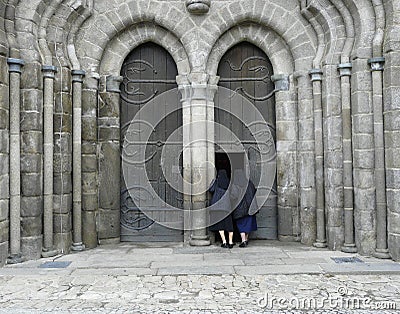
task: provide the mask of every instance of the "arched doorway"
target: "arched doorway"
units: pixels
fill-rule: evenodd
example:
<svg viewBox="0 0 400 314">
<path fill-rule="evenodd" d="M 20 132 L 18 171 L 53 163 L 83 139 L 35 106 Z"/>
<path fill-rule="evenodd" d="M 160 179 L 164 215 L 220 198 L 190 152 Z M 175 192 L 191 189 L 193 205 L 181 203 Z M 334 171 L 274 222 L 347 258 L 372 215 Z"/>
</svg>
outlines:
<svg viewBox="0 0 400 314">
<path fill-rule="evenodd" d="M 273 95 L 274 85 L 270 78 L 273 74 L 273 68 L 266 54 L 260 49 L 254 45 L 247 42 L 243 42 L 236 45 L 226 52 L 220 61 L 218 69 L 219 82 L 219 86 L 232 90 L 240 94 L 248 100 L 252 105 L 258 109 L 268 126 L 275 142 L 276 137 L 275 132 L 275 98 Z M 215 122 L 224 126 L 232 131 L 241 141 L 247 155 L 249 167 L 247 171 L 251 180 L 257 185 L 260 180 L 260 159 L 259 152 L 254 142 L 254 139 L 241 121 L 240 117 L 235 117 L 228 112 L 219 109 L 219 103 L 227 100 L 221 99 L 222 95 L 217 94 L 215 101 Z M 278 234 L 277 229 L 277 194 L 276 181 L 274 181 L 271 192 L 267 200 L 263 205 L 257 215 L 258 230 L 252 234 L 252 238 L 263 239 L 277 239 Z M 244 163 L 245 157 L 238 154 L 230 154 L 232 168 L 242 167 Z M 218 144 L 216 150 L 216 165 L 220 165 L 226 157 L 224 153 L 218 149 Z M 246 107 L 243 105 L 243 116 L 245 113 Z M 217 145 L 218 143 L 218 133 L 217 135 Z M 272 174 L 275 178 L 275 173 Z"/>
<path fill-rule="evenodd" d="M 136 48 L 128 55 L 123 64 L 121 72 L 122 77 L 120 106 L 121 144 L 123 144 L 127 130 L 133 118 L 146 104 L 165 92 L 176 88 L 177 67 L 171 55 L 163 48 L 150 42 Z M 169 221 L 173 220 L 180 221 L 181 217 L 175 217 L 178 213 L 167 208 L 154 206 L 152 210 L 151 218 L 140 210 L 140 195 L 135 199 L 135 188 L 141 188 L 139 184 L 135 186 L 127 186 L 123 171 L 121 171 L 121 241 L 149 242 L 172 241 L 183 241 L 183 230 L 169 228 L 162 224 L 163 221 Z M 164 176 L 162 169 L 161 152 L 169 136 L 182 125 L 182 111 L 178 110 L 164 117 L 155 127 L 149 139 L 145 144 L 146 148 L 146 157 L 144 161 L 147 178 L 154 190 L 164 202 L 176 208 L 183 208 L 183 200 L 182 195 L 170 186 Z M 166 103 L 158 102 L 159 106 L 155 109 L 165 113 Z M 179 104 L 179 96 L 177 92 L 175 101 Z M 175 94 L 169 93 L 169 97 Z"/>
</svg>

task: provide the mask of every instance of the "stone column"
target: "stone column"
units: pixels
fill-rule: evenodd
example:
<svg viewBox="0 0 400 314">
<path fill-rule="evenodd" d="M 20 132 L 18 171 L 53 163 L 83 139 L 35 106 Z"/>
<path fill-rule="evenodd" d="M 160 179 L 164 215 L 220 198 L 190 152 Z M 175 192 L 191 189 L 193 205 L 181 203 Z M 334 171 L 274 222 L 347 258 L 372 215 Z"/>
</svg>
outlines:
<svg viewBox="0 0 400 314">
<path fill-rule="evenodd" d="M 271 78 L 274 83 L 276 92 L 275 96 L 276 110 L 276 132 L 277 142 L 276 146 L 277 154 L 277 178 L 278 200 L 278 238 L 282 241 L 293 241 L 297 235 L 298 230 L 294 230 L 294 216 L 297 215 L 298 203 L 297 162 L 297 107 L 295 93 L 293 90 L 288 90 L 289 86 L 289 78 L 285 75 L 275 75 Z"/>
<path fill-rule="evenodd" d="M 107 76 L 105 82 L 105 91 L 100 93 L 99 115 L 98 119 L 99 137 L 99 189 L 99 238 L 101 243 L 119 243 L 120 239 L 120 182 L 121 172 L 120 167 L 121 165 L 120 156 L 120 84 L 122 81 L 122 76 Z"/>
<path fill-rule="evenodd" d="M 97 73 L 90 73 L 85 79 L 83 84 L 84 88 L 82 92 L 82 222 L 83 226 L 82 235 L 84 245 L 86 249 L 96 247 L 98 243 L 97 220 L 99 211 L 98 200 L 99 195 L 98 190 L 98 146 L 98 135 L 97 120 L 99 92 L 99 77 Z"/>
<path fill-rule="evenodd" d="M 351 63 L 338 64 L 338 69 L 340 77 L 341 83 L 342 118 L 343 142 L 342 146 L 343 154 L 343 165 L 344 205 L 344 243 L 341 249 L 343 252 L 352 253 L 358 252 L 354 240 L 354 220 L 353 175 L 352 130 L 351 99 L 351 88 L 350 81 L 352 65 Z"/>
<path fill-rule="evenodd" d="M 316 191 L 316 205 L 317 227 L 317 238 L 313 245 L 319 248 L 327 247 L 326 240 L 325 212 L 324 177 L 324 156 L 323 133 L 323 123 L 322 100 L 322 77 L 323 73 L 321 69 L 313 69 L 308 73 L 310 74 L 313 87 L 314 119 L 315 150 L 315 169 Z"/>
<path fill-rule="evenodd" d="M 367 60 L 371 67 L 372 75 L 373 105 L 374 136 L 375 152 L 375 168 L 376 220 L 376 232 L 377 240 L 374 255 L 379 258 L 390 258 L 387 242 L 387 216 L 386 193 L 385 161 L 383 111 L 383 87 L 382 74 L 384 67 L 385 57 L 377 57 Z"/>
<path fill-rule="evenodd" d="M 72 70 L 71 74 L 72 76 L 72 92 L 73 114 L 73 145 L 72 168 L 72 176 L 73 186 L 72 190 L 73 194 L 73 241 L 71 249 L 73 251 L 81 251 L 85 249 L 82 238 L 82 147 L 82 90 L 83 76 L 85 75 L 85 71 L 81 70 Z"/>
<path fill-rule="evenodd" d="M 44 213 L 43 224 L 43 240 L 42 257 L 49 257 L 57 255 L 58 251 L 54 249 L 53 232 L 53 162 L 53 153 L 54 149 L 53 136 L 53 119 L 54 97 L 54 81 L 57 70 L 56 66 L 44 65 L 42 68 L 44 84 L 43 87 L 43 140 L 44 151 L 43 160 L 44 167 L 43 168 L 43 186 L 44 200 L 43 209 Z"/>
<path fill-rule="evenodd" d="M 9 100 L 10 104 L 10 168 L 10 255 L 6 263 L 13 264 L 22 262 L 21 251 L 21 233 L 20 210 L 21 194 L 20 187 L 21 181 L 20 177 L 21 173 L 20 160 L 20 91 L 21 69 L 25 62 L 21 59 L 9 58 L 7 62 L 9 66 L 9 80 L 10 96 Z"/>
<path fill-rule="evenodd" d="M 344 242 L 343 207 L 343 195 L 344 191 L 343 186 L 343 171 L 342 134 L 342 109 L 340 97 L 340 78 L 337 71 L 337 64 L 325 64 L 323 69 L 326 78 L 322 81 L 323 91 L 323 99 L 324 115 L 324 148 L 325 152 L 324 156 L 325 186 L 325 204 L 326 220 L 327 244 L 330 249 L 340 249 Z"/>
<path fill-rule="evenodd" d="M 300 218 L 301 242 L 307 244 L 312 245 L 316 239 L 316 203 L 315 170 L 315 150 L 314 143 L 315 139 L 314 130 L 314 118 L 313 101 L 312 84 L 308 77 L 307 73 L 298 73 L 297 78 L 298 110 L 299 130 L 298 134 L 299 142 L 299 179 L 300 201 Z"/>
<path fill-rule="evenodd" d="M 191 132 L 190 136 L 191 140 L 191 155 L 192 201 L 192 230 L 191 234 L 190 245 L 195 246 L 202 246 L 209 245 L 210 241 L 206 230 L 207 222 L 207 215 L 206 206 L 208 183 L 207 165 L 208 157 L 208 147 L 207 128 L 210 121 L 207 122 L 208 102 L 213 100 L 215 89 L 213 93 L 209 88 L 207 75 L 204 73 L 193 73 L 188 76 L 191 83 Z"/>
<path fill-rule="evenodd" d="M 192 195 L 191 186 L 191 154 L 190 143 L 191 139 L 190 137 L 191 129 L 190 131 L 191 113 L 190 101 L 191 99 L 191 87 L 189 82 L 187 76 L 177 76 L 178 88 L 181 94 L 182 114 L 182 132 L 183 140 L 182 138 L 183 158 L 182 162 L 183 172 L 183 197 L 184 219 L 184 244 L 190 244 L 191 230 L 191 223 L 192 225 L 191 216 L 191 193 Z"/>
</svg>

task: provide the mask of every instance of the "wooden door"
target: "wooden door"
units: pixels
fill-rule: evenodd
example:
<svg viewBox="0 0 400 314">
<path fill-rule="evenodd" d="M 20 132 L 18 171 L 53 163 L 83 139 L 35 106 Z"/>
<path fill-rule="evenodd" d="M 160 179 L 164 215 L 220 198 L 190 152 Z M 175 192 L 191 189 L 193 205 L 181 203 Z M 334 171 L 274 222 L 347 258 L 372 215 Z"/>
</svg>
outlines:
<svg viewBox="0 0 400 314">
<path fill-rule="evenodd" d="M 218 74 L 220 77 L 219 86 L 229 89 L 238 93 L 247 99 L 242 105 L 242 117 L 252 111 L 247 109 L 248 101 L 258 109 L 265 121 L 275 141 L 275 96 L 267 97 L 274 89 L 274 85 L 271 79 L 273 73 L 272 66 L 265 53 L 257 47 L 247 42 L 243 42 L 231 48 L 224 56 L 219 63 Z M 215 122 L 221 124 L 231 130 L 241 141 L 246 151 L 249 165 L 249 172 L 250 178 L 256 186 L 260 180 L 260 157 L 259 152 L 254 143 L 255 140 L 242 121 L 241 117 L 236 117 L 228 112 L 219 109 L 219 104 L 227 101 L 226 93 L 219 91 L 216 96 L 215 101 Z M 275 180 L 268 198 L 257 215 L 258 230 L 252 234 L 252 238 L 265 239 L 277 239 L 277 197 L 276 180 Z M 216 143 L 222 140 L 218 136 L 218 131 L 216 131 Z M 275 178 L 275 173 L 266 174 Z M 215 150 L 218 154 L 218 145 Z M 237 106 L 237 104 L 231 104 L 231 106 Z"/>
<path fill-rule="evenodd" d="M 173 221 L 183 226 L 183 212 L 172 208 L 183 209 L 182 195 L 167 184 L 162 169 L 162 163 L 167 161 L 161 159 L 161 152 L 169 136 L 182 125 L 182 111 L 180 110 L 168 115 L 157 125 L 146 143 L 146 153 L 145 166 L 147 178 L 153 188 L 161 199 L 171 206 L 167 208 L 166 206 L 158 207 L 156 205 L 144 214 L 139 208 L 140 197 L 135 198 L 135 188 L 126 186 L 123 173 L 121 173 L 121 241 L 135 241 L 139 242 L 150 241 L 183 241 L 183 229 L 165 227 L 164 221 Z M 126 133 L 132 120 L 139 111 L 150 101 L 154 102 L 158 96 L 169 90 L 168 97 L 176 97 L 175 102 L 180 103 L 179 93 L 171 90 L 177 88 L 176 80 L 177 70 L 175 62 L 166 50 L 153 43 L 146 43 L 133 50 L 124 62 L 121 72 L 123 79 L 121 86 L 121 143 L 123 145 Z M 158 108 L 152 108 L 155 114 L 164 114 L 167 105 L 161 101 L 157 101 Z M 177 156 L 168 156 L 168 158 L 179 158 L 179 149 L 176 150 Z M 148 215 L 151 210 L 152 215 Z"/>
</svg>

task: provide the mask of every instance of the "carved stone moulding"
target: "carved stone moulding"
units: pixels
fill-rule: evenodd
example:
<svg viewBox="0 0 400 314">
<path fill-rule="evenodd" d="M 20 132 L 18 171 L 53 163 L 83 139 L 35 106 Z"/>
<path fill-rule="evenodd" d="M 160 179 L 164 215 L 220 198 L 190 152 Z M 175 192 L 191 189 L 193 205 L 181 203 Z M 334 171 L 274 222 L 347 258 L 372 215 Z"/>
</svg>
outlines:
<svg viewBox="0 0 400 314">
<path fill-rule="evenodd" d="M 187 0 L 186 2 L 186 6 L 189 13 L 194 14 L 204 14 L 208 12 L 211 4 L 211 0 Z"/>
</svg>

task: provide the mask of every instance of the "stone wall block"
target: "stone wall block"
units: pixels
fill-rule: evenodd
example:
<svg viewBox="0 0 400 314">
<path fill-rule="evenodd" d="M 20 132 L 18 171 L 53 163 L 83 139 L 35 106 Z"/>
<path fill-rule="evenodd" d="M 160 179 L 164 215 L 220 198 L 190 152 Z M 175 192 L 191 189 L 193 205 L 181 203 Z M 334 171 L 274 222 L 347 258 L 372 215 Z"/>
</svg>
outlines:
<svg viewBox="0 0 400 314">
<path fill-rule="evenodd" d="M 118 127 L 99 127 L 99 141 L 106 141 L 110 140 L 117 141 L 120 139 L 120 128 Z"/>
<path fill-rule="evenodd" d="M 21 240 L 21 248 L 22 256 L 27 260 L 35 260 L 40 258 L 41 257 L 42 247 L 43 238 L 40 234 L 39 236 L 26 237 L 22 237 Z"/>
<path fill-rule="evenodd" d="M 60 114 L 60 113 L 67 114 L 72 114 L 72 102 L 71 95 L 68 93 L 58 93 L 55 95 L 55 99 L 54 112 Z"/>
<path fill-rule="evenodd" d="M 42 170 L 42 156 L 38 154 L 26 154 L 21 156 L 21 172 L 24 173 L 40 173 Z"/>
<path fill-rule="evenodd" d="M 386 187 L 389 189 L 399 189 L 400 185 L 400 170 L 398 169 L 387 169 L 386 172 Z"/>
<path fill-rule="evenodd" d="M 63 133 L 61 137 L 60 134 L 61 133 L 58 133 L 54 134 L 54 152 L 57 153 L 63 152 L 66 153 L 71 153 L 72 151 L 72 137 L 70 133 Z"/>
<path fill-rule="evenodd" d="M 87 141 L 96 141 L 97 139 L 97 122 L 95 118 L 89 117 L 82 117 L 82 140 Z"/>
<path fill-rule="evenodd" d="M 0 176 L 5 175 L 7 175 L 9 172 L 9 156 L 5 154 L 0 154 Z"/>
<path fill-rule="evenodd" d="M 57 195 L 73 193 L 72 192 L 72 179 L 70 174 L 62 173 L 55 173 L 53 177 L 53 184 L 54 194 L 59 194 Z"/>
<path fill-rule="evenodd" d="M 88 142 L 86 141 L 82 143 L 82 154 L 83 154 L 82 158 L 84 158 L 89 155 L 96 155 L 97 149 L 97 143 L 92 142 Z"/>
<path fill-rule="evenodd" d="M 40 216 L 38 217 L 23 217 L 21 220 L 21 236 L 23 237 L 27 237 L 41 235 L 42 231 L 42 217 Z"/>
<path fill-rule="evenodd" d="M 21 192 L 23 196 L 38 196 L 42 194 L 42 178 L 41 174 L 33 173 L 23 173 L 21 177 Z"/>
<path fill-rule="evenodd" d="M 65 154 L 65 153 L 61 155 L 59 154 L 54 154 L 54 160 L 53 169 L 55 173 L 60 172 L 71 172 L 72 170 L 72 164 L 71 166 L 72 160 L 72 156 L 69 154 Z"/>
<path fill-rule="evenodd" d="M 116 238 L 120 237 L 120 210 L 119 208 L 115 210 L 109 210 L 99 209 L 98 218 L 98 223 L 99 239 L 107 239 Z"/>
<path fill-rule="evenodd" d="M 56 249 L 65 254 L 69 254 L 71 250 L 72 240 L 72 233 L 70 232 L 66 232 L 68 233 L 54 233 L 54 244 Z"/>
<path fill-rule="evenodd" d="M 8 67 L 7 62 L 7 58 L 4 56 L 0 56 L 0 84 L 5 84 L 7 85 L 9 81 Z"/>
<path fill-rule="evenodd" d="M 54 130 L 57 132 L 68 132 L 68 133 L 72 132 L 72 118 L 70 114 L 54 114 Z"/>
<path fill-rule="evenodd" d="M 284 207 L 278 206 L 278 234 L 281 235 L 287 235 L 292 236 L 293 234 L 292 226 L 293 222 L 293 208 L 291 207 Z"/>
<path fill-rule="evenodd" d="M 399 213 L 389 212 L 388 217 L 388 228 L 389 232 L 396 234 L 400 234 L 400 215 Z"/>
<path fill-rule="evenodd" d="M 9 228 L 9 224 L 8 220 L 4 221 L 1 221 L 0 224 L 0 243 L 8 241 Z"/>
<path fill-rule="evenodd" d="M 400 130 L 400 111 L 391 111 L 389 112 L 385 112 L 384 114 L 384 118 L 385 130 L 389 131 L 394 130 Z"/>
<path fill-rule="evenodd" d="M 82 175 L 82 193 L 91 193 L 95 191 L 96 191 L 97 185 L 97 174 L 94 172 L 83 172 Z"/>
<path fill-rule="evenodd" d="M 97 169 L 98 163 L 97 159 L 95 155 L 85 155 L 83 156 L 82 157 L 82 171 L 85 172 L 95 172 Z"/>
<path fill-rule="evenodd" d="M 9 198 L 9 175 L 4 175 L 0 176 L 0 199 L 5 199 Z"/>
<path fill-rule="evenodd" d="M 59 214 L 66 214 L 71 212 L 72 210 L 72 194 L 65 194 L 61 195 L 53 195 L 53 212 Z"/>
<path fill-rule="evenodd" d="M 39 112 L 42 110 L 43 102 L 43 95 L 42 91 L 35 89 L 31 89 L 27 90 L 23 90 L 22 93 L 22 105 L 23 105 L 22 109 L 26 111 L 35 111 Z"/>
<path fill-rule="evenodd" d="M 387 200 L 388 210 L 393 212 L 394 213 L 400 214 L 400 190 L 398 189 L 387 189 L 386 194 L 387 192 Z"/>
<path fill-rule="evenodd" d="M 0 243 L 0 267 L 3 267 L 5 265 L 7 257 L 8 257 L 8 246 L 9 246 L 8 242 L 4 242 Z"/>
<path fill-rule="evenodd" d="M 6 85 L 0 85 L 0 109 L 6 110 L 6 112 L 8 112 L 9 106 L 9 87 Z M 1 128 L 3 128 L 2 126 Z"/>
<path fill-rule="evenodd" d="M 95 193 L 83 193 L 82 196 L 82 207 L 84 211 L 94 211 L 98 210 L 98 195 Z"/>
<path fill-rule="evenodd" d="M 88 211 L 84 210 L 82 213 L 82 225 L 86 227 L 82 229 L 82 233 L 83 243 L 86 245 L 84 246 L 88 249 L 97 247 L 98 242 L 97 233 L 89 232 L 89 230 L 96 230 L 97 226 L 96 225 L 97 218 L 96 220 L 96 212 L 92 211 Z"/>
<path fill-rule="evenodd" d="M 120 110 L 119 109 L 119 95 L 115 93 L 111 93 L 108 92 L 104 93 L 100 93 L 101 99 L 100 107 L 99 109 L 99 113 L 100 117 L 111 117 L 118 118 Z"/>
<path fill-rule="evenodd" d="M 9 130 L 0 130 L 0 153 L 9 153 Z"/>
<path fill-rule="evenodd" d="M 43 79 L 42 75 L 41 66 L 40 64 L 35 62 L 36 63 L 26 63 L 23 68 L 23 70 L 21 76 L 21 88 L 24 89 L 36 89 L 41 90 L 43 87 Z M 36 43 L 36 39 L 35 41 L 33 47 Z"/>
<path fill-rule="evenodd" d="M 102 143 L 101 146 L 101 156 L 99 168 L 99 207 L 105 209 L 120 209 L 120 150 L 119 143 Z"/>
<path fill-rule="evenodd" d="M 375 186 L 375 184 L 371 170 L 367 169 L 355 169 L 354 172 L 354 186 L 358 188 L 365 189 L 371 188 Z"/>
<path fill-rule="evenodd" d="M 97 92 L 98 91 L 86 89 L 82 91 L 82 115 L 85 116 L 96 117 L 97 96 Z"/>
<path fill-rule="evenodd" d="M 354 197 L 355 209 L 362 210 L 369 210 L 374 211 L 375 209 L 375 188 L 364 189 L 356 188 L 355 186 L 354 191 Z"/>
<path fill-rule="evenodd" d="M 43 213 L 43 196 L 35 196 L 33 197 L 22 197 L 21 200 L 21 217 L 40 217 Z"/>
<path fill-rule="evenodd" d="M 390 253 L 393 259 L 397 261 L 400 261 L 400 234 L 397 234 L 389 233 L 388 238 L 388 245 Z"/>
<path fill-rule="evenodd" d="M 42 153 L 43 149 L 43 136 L 41 132 L 33 131 L 31 132 L 26 132 L 22 133 L 21 140 L 21 150 L 25 153 Z"/>
<path fill-rule="evenodd" d="M 354 160 L 353 164 L 355 169 L 355 172 L 357 168 L 364 169 L 372 169 L 374 166 L 374 156 L 373 151 L 369 150 L 357 150 L 353 152 Z"/>
<path fill-rule="evenodd" d="M 8 213 L 9 209 L 9 200 L 7 199 L 4 199 L 0 200 L 0 221 L 3 221 L 8 219 L 9 215 Z"/>
<path fill-rule="evenodd" d="M 60 68 L 62 69 L 58 68 L 58 71 L 56 75 L 55 86 L 55 90 L 59 92 L 60 91 L 65 92 L 69 92 L 71 87 L 71 72 L 68 68 L 64 67 L 62 67 Z M 54 64 L 57 64 L 57 60 L 56 59 Z M 62 75 L 62 79 L 61 81 L 61 77 Z"/>
<path fill-rule="evenodd" d="M 72 216 L 69 214 L 64 214 L 54 213 L 53 220 L 53 224 L 54 232 L 57 233 L 67 233 L 71 231 L 72 229 Z"/>
<path fill-rule="evenodd" d="M 374 124 L 373 123 L 373 115 L 371 114 L 358 114 L 353 116 L 353 126 L 357 133 L 367 133 L 371 133 L 370 125 Z M 373 147 L 373 142 L 372 140 L 372 144 L 369 145 L 369 147 Z M 359 135 L 357 134 L 357 137 L 355 143 L 358 139 Z"/>
</svg>

